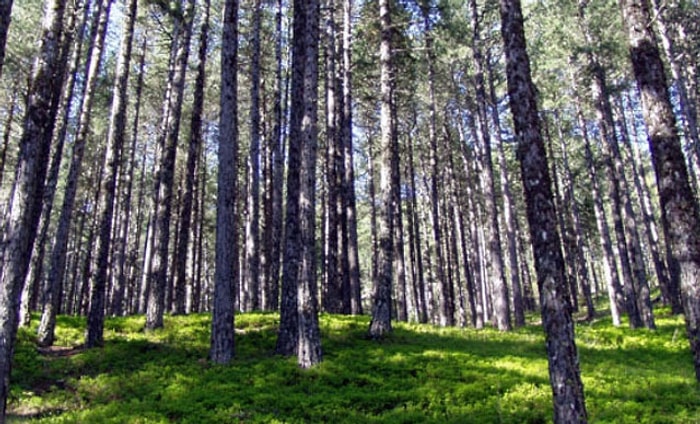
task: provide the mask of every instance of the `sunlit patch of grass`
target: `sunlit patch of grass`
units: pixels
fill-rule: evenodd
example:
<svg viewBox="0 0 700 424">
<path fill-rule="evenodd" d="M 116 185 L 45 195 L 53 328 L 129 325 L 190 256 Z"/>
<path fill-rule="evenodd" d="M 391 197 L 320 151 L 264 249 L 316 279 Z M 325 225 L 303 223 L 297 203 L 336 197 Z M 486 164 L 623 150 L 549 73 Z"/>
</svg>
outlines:
<svg viewBox="0 0 700 424">
<path fill-rule="evenodd" d="M 105 348 L 72 351 L 68 356 L 50 357 L 37 351 L 32 329 L 19 331 L 10 407 L 13 417 L 48 423 L 237 423 L 295 423 L 318 422 L 351 423 L 539 423 L 552 421 L 551 398 L 542 328 L 532 325 L 506 334 L 489 328 L 482 330 L 437 327 L 410 323 L 395 323 L 394 333 L 380 342 L 367 338 L 368 317 L 321 315 L 324 362 L 309 371 L 297 368 L 295 359 L 279 357 L 274 352 L 279 315 L 266 313 L 236 315 L 236 359 L 225 367 L 207 362 L 210 320 L 209 315 L 167 316 L 164 329 L 144 331 L 144 316 L 108 319 L 105 324 Z M 700 391 L 695 381 L 682 320 L 663 311 L 657 315 L 658 331 L 613 328 L 607 318 L 577 326 L 577 341 L 591 422 L 684 423 L 700 421 Z M 60 316 L 58 333 L 68 347 L 82 343 L 85 320 Z"/>
</svg>

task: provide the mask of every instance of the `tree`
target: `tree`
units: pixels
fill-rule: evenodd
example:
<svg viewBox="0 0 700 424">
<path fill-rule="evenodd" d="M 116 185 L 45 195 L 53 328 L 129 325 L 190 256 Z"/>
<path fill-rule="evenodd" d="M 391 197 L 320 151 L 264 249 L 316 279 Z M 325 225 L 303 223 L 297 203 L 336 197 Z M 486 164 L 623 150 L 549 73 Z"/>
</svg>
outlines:
<svg viewBox="0 0 700 424">
<path fill-rule="evenodd" d="M 89 348 L 101 346 L 103 342 L 104 310 L 110 253 L 112 246 L 112 239 L 116 186 L 126 133 L 127 92 L 134 30 L 137 8 L 137 0 L 129 0 L 124 18 L 124 31 L 122 35 L 119 58 L 117 64 L 112 100 L 112 105 L 105 157 L 106 174 L 103 178 L 99 204 L 100 214 L 99 230 L 97 250 L 97 271 L 90 288 L 90 305 L 85 345 Z"/>
<path fill-rule="evenodd" d="M 250 121 L 250 145 L 248 163 L 248 175 L 247 218 L 245 224 L 245 279 L 247 287 L 246 294 L 248 302 L 241 302 L 247 311 L 260 309 L 260 255 L 259 251 L 260 245 L 259 227 L 260 213 L 259 201 L 260 197 L 260 156 L 261 122 L 260 104 L 261 96 L 260 89 L 261 79 L 260 58 L 261 54 L 260 50 L 261 44 L 260 39 L 262 12 L 261 0 L 255 0 L 253 7 L 253 22 L 251 46 L 252 52 L 250 70 L 251 92 Z"/>
<path fill-rule="evenodd" d="M 160 156 L 155 178 L 155 187 L 153 192 L 155 209 L 153 243 L 153 261 L 149 275 L 146 328 L 155 329 L 163 326 L 163 316 L 165 308 L 165 296 L 168 283 L 168 268 L 167 264 L 169 256 L 171 214 L 173 205 L 174 179 L 177 149 L 184 93 L 185 80 L 188 62 L 194 15 L 195 0 L 184 0 L 184 11 L 175 15 L 177 32 L 172 45 L 175 51 L 173 72 L 170 79 L 161 117 L 161 131 L 158 142 L 160 149 Z"/>
<path fill-rule="evenodd" d="M 217 188 L 217 220 L 214 286 L 212 317 L 211 346 L 209 356 L 212 362 L 222 364 L 229 363 L 234 354 L 234 333 L 233 290 L 236 281 L 238 256 L 237 237 L 237 226 L 235 210 L 237 191 L 238 131 L 237 69 L 238 63 L 238 0 L 226 0 L 223 15 L 223 28 L 221 56 L 221 82 L 219 147 L 218 156 L 219 166 Z"/>
<path fill-rule="evenodd" d="M 0 287 L 0 421 L 4 421 L 8 394 L 12 355 L 17 329 L 20 297 L 27 270 L 40 216 L 47 165 L 58 100 L 63 78 L 64 64 L 60 63 L 60 36 L 63 30 L 63 20 L 66 0 L 46 0 L 42 24 L 40 52 L 33 67 L 31 88 L 26 105 L 20 148 L 15 174 L 15 182 L 8 206 L 2 239 Z"/>
<path fill-rule="evenodd" d="M 97 81 L 102 62 L 108 23 L 112 4 L 112 0 L 101 0 L 97 15 L 95 42 L 87 63 L 85 89 L 79 114 L 78 123 L 64 195 L 50 261 L 50 267 L 44 294 L 44 301 L 41 322 L 37 331 L 39 344 L 49 346 L 53 344 L 56 316 L 60 302 L 65 270 L 68 243 L 78 189 L 79 178 L 82 172 L 84 154 L 89 135 Z"/>
<path fill-rule="evenodd" d="M 7 39 L 7 34 L 9 29 L 11 18 L 11 12 L 12 8 L 13 0 L 0 0 L 0 76 L 2 76 L 2 71 L 5 55 L 5 47 Z"/>
<path fill-rule="evenodd" d="M 306 369 L 321 361 L 322 355 L 317 312 L 315 254 L 315 171 L 317 147 L 317 122 L 318 72 L 319 2 L 315 0 L 295 0 L 293 5 L 292 88 L 293 97 L 291 106 L 287 188 L 287 210 L 283 269 L 282 318 L 277 344 L 277 353 L 289 355 L 296 353 L 299 366 Z"/>
<path fill-rule="evenodd" d="M 372 314 L 369 330 L 370 337 L 380 338 L 392 331 L 391 320 L 391 308 L 392 304 L 391 295 L 392 288 L 393 230 L 395 211 L 398 206 L 393 203 L 392 171 L 393 167 L 393 162 L 397 157 L 394 141 L 392 115 L 393 90 L 392 39 L 391 11 L 390 0 L 379 0 L 379 7 L 380 11 L 379 16 L 381 28 L 380 55 L 380 93 L 381 159 L 380 182 L 381 198 L 379 207 L 378 250 L 377 271 L 373 281 Z"/>
<path fill-rule="evenodd" d="M 680 272 L 681 295 L 687 332 L 694 361 L 696 377 L 700 382 L 700 210 L 691 188 L 668 89 L 665 71 L 656 40 L 651 29 L 651 19 L 648 0 L 619 0 L 627 32 L 630 55 L 635 78 L 641 95 L 643 114 L 647 129 L 654 168 L 658 185 L 664 231 L 672 252 L 672 259 L 678 263 L 674 265 Z"/>
<path fill-rule="evenodd" d="M 208 42 L 210 4 L 210 0 L 205 0 L 199 44 L 197 73 L 195 85 L 187 155 L 185 186 L 179 220 L 180 224 L 178 238 L 178 249 L 179 259 L 176 264 L 175 288 L 173 312 L 179 314 L 186 313 L 186 294 L 187 276 L 186 272 L 189 242 L 192 225 L 192 217 L 197 163 L 201 157 L 202 143 L 202 119 L 204 104 L 204 96 Z"/>
<path fill-rule="evenodd" d="M 501 30 L 505 47 L 507 83 L 510 106 L 516 135 L 518 139 L 518 153 L 533 247 L 540 294 L 542 322 L 545 330 L 550 380 L 553 392 L 554 418 L 555 423 L 587 422 L 587 415 L 578 362 L 578 355 L 574 337 L 574 330 L 564 273 L 564 266 L 554 207 L 551 183 L 539 121 L 535 90 L 531 75 L 529 59 L 526 46 L 520 0 L 500 0 Z"/>
</svg>

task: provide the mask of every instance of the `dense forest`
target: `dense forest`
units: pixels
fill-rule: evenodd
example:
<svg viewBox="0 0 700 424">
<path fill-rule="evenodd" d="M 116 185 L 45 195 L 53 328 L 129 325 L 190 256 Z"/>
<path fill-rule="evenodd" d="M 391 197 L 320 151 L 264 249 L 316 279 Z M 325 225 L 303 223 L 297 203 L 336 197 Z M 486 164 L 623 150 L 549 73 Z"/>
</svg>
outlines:
<svg viewBox="0 0 700 424">
<path fill-rule="evenodd" d="M 324 360 L 318 314 L 369 315 L 367 338 L 377 341 L 392 333 L 392 322 L 411 322 L 509 332 L 535 317 L 544 329 L 555 422 L 586 422 L 587 414 L 575 335 L 575 322 L 608 315 L 615 326 L 655 330 L 655 313 L 661 306 L 684 316 L 695 375 L 700 381 L 700 155 L 699 98 L 700 8 L 696 0 L 537 0 L 293 0 L 0 0 L 0 200 L 2 225 L 0 303 L 0 416 L 4 421 L 16 332 L 40 316 L 35 343 L 42 348 L 55 344 L 57 316 L 87 316 L 84 343 L 86 349 L 103 347 L 105 318 L 145 314 L 145 331 L 159 331 L 168 315 L 211 314 L 209 362 L 227 365 L 235 356 L 235 314 L 259 311 L 279 313 L 275 353 L 296 357 L 300 368 L 310 368 Z"/>
</svg>

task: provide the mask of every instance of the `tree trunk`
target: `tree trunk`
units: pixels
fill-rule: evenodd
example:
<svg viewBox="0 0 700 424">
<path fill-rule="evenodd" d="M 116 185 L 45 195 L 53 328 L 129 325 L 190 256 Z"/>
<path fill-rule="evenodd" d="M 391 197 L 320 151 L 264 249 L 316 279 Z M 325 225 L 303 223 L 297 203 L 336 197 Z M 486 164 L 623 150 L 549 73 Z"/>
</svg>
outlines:
<svg viewBox="0 0 700 424">
<path fill-rule="evenodd" d="M 534 85 L 531 78 L 529 59 L 526 48 L 521 7 L 519 0 L 501 0 L 502 35 L 504 40 L 506 57 L 506 68 L 509 97 L 516 135 L 519 140 L 518 151 L 527 207 L 527 213 L 533 245 L 540 292 L 542 320 L 545 331 L 551 385 L 553 393 L 554 419 L 556 423 L 586 422 L 587 416 L 581 379 L 570 304 L 567 300 L 567 289 L 564 276 L 564 266 L 557 229 L 551 184 L 540 128 Z"/>
<path fill-rule="evenodd" d="M 625 121 L 626 118 L 624 108 L 621 104 L 622 125 L 623 145 L 627 152 L 628 157 L 632 164 L 635 188 L 637 192 L 637 196 L 640 202 L 647 241 L 654 265 L 659 285 L 662 293 L 663 301 L 670 304 L 673 313 L 678 314 L 683 313 L 683 309 L 680 297 L 679 286 L 678 281 L 671 281 L 668 269 L 665 262 L 662 258 L 660 251 L 656 221 L 652 208 L 645 168 L 640 158 L 638 149 L 634 148 L 627 132 L 628 125 Z M 636 126 L 632 125 L 631 127 L 634 135 Z M 633 138 L 637 139 L 636 134 Z"/>
<path fill-rule="evenodd" d="M 210 0 L 204 2 L 204 12 L 200 36 L 200 41 L 198 55 L 199 62 L 195 84 L 187 157 L 185 181 L 185 190 L 183 196 L 179 219 L 180 224 L 177 242 L 179 258 L 175 267 L 174 302 L 173 313 L 182 314 L 186 312 L 187 276 L 187 270 L 190 236 L 192 225 L 192 214 L 197 163 L 201 155 L 202 137 L 202 118 L 204 102 L 205 76 L 208 42 Z"/>
<path fill-rule="evenodd" d="M 112 105 L 105 160 L 105 168 L 106 174 L 102 180 L 101 196 L 98 205 L 100 211 L 99 234 L 97 249 L 97 268 L 95 277 L 90 288 L 90 307 L 88 316 L 86 340 L 85 344 L 87 348 L 97 347 L 103 345 L 104 310 L 108 268 L 110 267 L 109 258 L 111 247 L 112 228 L 114 215 L 116 185 L 126 132 L 127 92 L 132 48 L 132 44 L 137 7 L 137 0 L 130 0 L 127 6 L 123 24 L 124 26 L 116 72 L 112 98 Z"/>
<path fill-rule="evenodd" d="M 217 187 L 217 218 L 214 287 L 212 319 L 211 344 L 209 356 L 212 362 L 220 364 L 229 363 L 234 355 L 234 289 L 237 277 L 237 263 L 238 257 L 236 212 L 238 144 L 238 109 L 237 86 L 238 48 L 238 0 L 226 0 L 223 13 L 223 28 L 221 58 L 221 71 L 220 124 L 218 160 L 219 164 Z"/>
<path fill-rule="evenodd" d="M 621 0 L 620 3 L 627 31 L 630 53 L 637 86 L 641 94 L 643 113 L 647 128 L 652 158 L 658 184 L 664 230 L 680 273 L 681 292 L 687 331 L 694 360 L 696 377 L 700 382 L 700 213 L 697 202 L 690 187 L 688 176 L 669 93 L 664 68 L 656 42 L 651 29 L 651 20 L 648 3 L 642 0 Z"/>
<path fill-rule="evenodd" d="M 146 314 L 146 328 L 152 330 L 163 326 L 163 316 L 165 308 L 165 297 L 168 284 L 168 263 L 170 242 L 170 221 L 173 203 L 174 179 L 177 148 L 184 92 L 185 78 L 187 69 L 191 36 L 194 18 L 195 0 L 186 0 L 182 17 L 178 23 L 181 27 L 176 45 L 177 50 L 172 78 L 169 82 L 170 89 L 162 115 L 162 121 L 158 144 L 161 148 L 161 155 L 156 173 L 154 194 L 155 202 L 155 218 L 153 246 L 153 260 L 149 278 L 149 285 L 148 302 Z"/>
<path fill-rule="evenodd" d="M 392 303 L 391 296 L 393 276 L 392 271 L 392 265 L 394 252 L 393 233 L 394 218 L 397 205 L 393 204 L 392 169 L 393 162 L 398 155 L 394 141 L 392 115 L 393 90 L 392 83 L 393 74 L 392 51 L 392 33 L 390 0 L 379 0 L 380 12 L 379 16 L 381 28 L 380 55 L 380 80 L 381 110 L 380 115 L 381 137 L 381 163 L 380 180 L 381 202 L 379 206 L 379 213 L 377 273 L 373 280 L 372 311 L 372 317 L 369 329 L 369 335 L 373 338 L 381 338 L 392 331 L 391 319 L 392 315 L 391 309 Z"/>
<path fill-rule="evenodd" d="M 71 162 L 58 224 L 54 240 L 49 272 L 45 288 L 43 309 L 41 322 L 37 331 L 39 345 L 49 346 L 53 344 L 56 316 L 61 294 L 65 270 L 68 241 L 78 186 L 79 178 L 82 172 L 83 159 L 90 128 L 93 99 L 102 61 L 104 46 L 112 0 L 101 0 L 95 43 L 90 56 L 87 71 L 87 75 L 78 124 L 76 136 L 74 141 Z"/>
<path fill-rule="evenodd" d="M 250 71 L 251 90 L 250 123 L 250 145 L 248 161 L 248 184 L 249 188 L 247 198 L 247 219 L 245 225 L 245 283 L 248 288 L 249 298 L 246 307 L 247 311 L 260 309 L 260 254 L 259 250 L 260 242 L 259 230 L 260 212 L 260 155 L 261 123 L 260 84 L 261 80 L 260 57 L 260 39 L 262 12 L 261 0 L 255 0 L 253 6 L 253 25 L 251 37 L 251 45 L 252 53 Z"/>
<path fill-rule="evenodd" d="M 352 129 L 353 125 L 352 108 L 352 21 L 353 0 L 343 0 L 343 39 L 342 50 L 343 60 L 342 67 L 343 109 L 340 124 L 340 130 L 342 139 L 344 163 L 344 188 L 343 192 L 347 230 L 347 252 L 350 299 L 350 312 L 354 315 L 362 314 L 361 290 L 357 225 L 357 219 L 355 187 L 353 138 Z"/>
<path fill-rule="evenodd" d="M 2 70 L 5 56 L 7 35 L 9 28 L 11 20 L 11 12 L 12 8 L 13 0 L 0 0 L 0 78 L 2 75 Z"/>
<path fill-rule="evenodd" d="M 8 206 L 2 235 L 0 301 L 0 419 L 4 420 L 8 394 L 12 355 L 17 330 L 20 296 L 25 278 L 41 211 L 45 178 L 58 99 L 62 83 L 63 70 L 60 61 L 60 36 L 63 30 L 63 18 L 66 0 L 47 0 L 41 32 L 41 42 L 36 62 L 33 68 L 31 90 L 26 107 L 19 153 L 15 174 L 15 182 Z"/>
</svg>

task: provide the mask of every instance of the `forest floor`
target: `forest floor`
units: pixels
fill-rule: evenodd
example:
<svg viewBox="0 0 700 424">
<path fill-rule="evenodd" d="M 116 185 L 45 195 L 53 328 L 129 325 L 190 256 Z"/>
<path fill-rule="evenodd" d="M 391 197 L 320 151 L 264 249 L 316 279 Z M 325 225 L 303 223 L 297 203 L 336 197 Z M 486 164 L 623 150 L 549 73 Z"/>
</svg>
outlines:
<svg viewBox="0 0 700 424">
<path fill-rule="evenodd" d="M 428 325 L 396 323 L 393 335 L 379 342 L 367 338 L 368 317 L 321 315 L 324 362 L 311 370 L 299 370 L 294 359 L 273 355 L 279 315 L 256 313 L 236 316 L 236 359 L 228 366 L 214 366 L 207 361 L 211 316 L 203 314 L 165 318 L 165 329 L 144 333 L 144 316 L 107 319 L 104 349 L 81 349 L 85 320 L 73 317 L 59 316 L 56 348 L 38 349 L 35 342 L 35 327 L 19 330 L 8 410 L 8 422 L 79 423 L 539 423 L 552 421 L 551 390 L 549 385 L 543 331 L 535 324 L 505 334 L 492 329 L 480 330 L 436 327 Z M 657 311 L 657 331 L 614 328 L 607 318 L 577 325 L 576 333 L 589 418 L 591 423 L 700 423 L 700 386 L 696 383 L 682 318 L 662 309 Z"/>
</svg>

